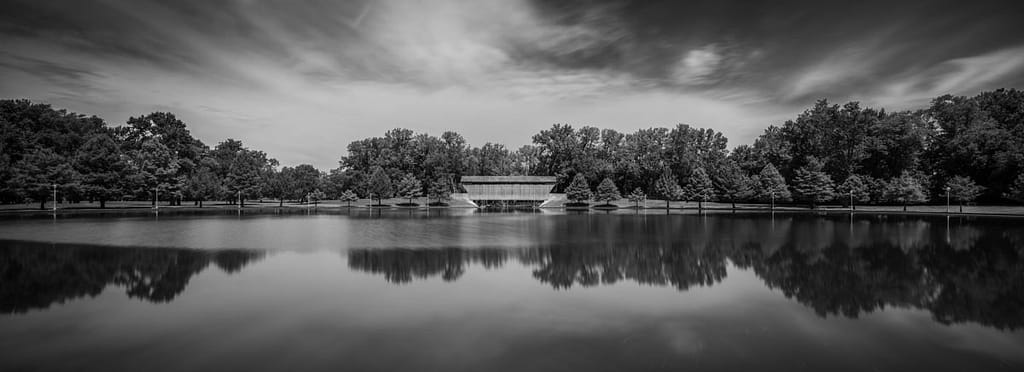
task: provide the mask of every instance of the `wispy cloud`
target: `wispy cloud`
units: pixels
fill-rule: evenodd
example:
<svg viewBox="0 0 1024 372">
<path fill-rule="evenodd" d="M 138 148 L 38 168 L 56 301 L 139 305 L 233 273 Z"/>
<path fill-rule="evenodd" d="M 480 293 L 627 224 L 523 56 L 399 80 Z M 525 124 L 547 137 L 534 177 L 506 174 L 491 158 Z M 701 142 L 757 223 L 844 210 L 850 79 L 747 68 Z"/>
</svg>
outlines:
<svg viewBox="0 0 1024 372">
<path fill-rule="evenodd" d="M 843 6 L 843 19 L 835 19 L 833 10 L 814 2 L 763 4 L 735 1 L 687 4 L 597 0 L 572 2 L 539 0 L 333 1 L 284 2 L 268 1 L 31 1 L 11 0 L 14 11 L 0 14 L 0 80 L 0 96 L 32 98 L 107 118 L 113 125 L 152 110 L 171 110 L 183 117 L 198 136 L 209 143 L 233 136 L 277 156 L 286 164 L 306 162 L 332 168 L 348 142 L 398 125 L 434 133 L 454 128 L 473 142 L 495 141 L 517 146 L 529 142 L 529 134 L 557 122 L 608 126 L 624 130 L 683 122 L 722 130 L 736 144 L 750 141 L 763 127 L 793 115 L 816 98 L 864 100 L 875 105 L 905 107 L 942 93 L 969 94 L 978 90 L 1023 84 L 1024 28 L 1010 10 L 1017 3 L 967 4 L 951 1 L 922 6 L 886 3 L 887 11 L 879 13 L 880 0 Z M 981 24 L 985 27 L 950 28 L 957 24 Z"/>
</svg>

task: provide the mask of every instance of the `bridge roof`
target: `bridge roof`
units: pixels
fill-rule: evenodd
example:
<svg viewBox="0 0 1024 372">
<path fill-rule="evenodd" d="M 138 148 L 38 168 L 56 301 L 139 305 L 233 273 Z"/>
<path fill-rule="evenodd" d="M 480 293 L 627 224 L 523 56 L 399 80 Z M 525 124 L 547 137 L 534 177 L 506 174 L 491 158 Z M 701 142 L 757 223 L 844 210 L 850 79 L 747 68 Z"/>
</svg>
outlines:
<svg viewBox="0 0 1024 372">
<path fill-rule="evenodd" d="M 461 176 L 461 184 L 555 184 L 557 181 L 556 177 L 550 176 Z"/>
</svg>

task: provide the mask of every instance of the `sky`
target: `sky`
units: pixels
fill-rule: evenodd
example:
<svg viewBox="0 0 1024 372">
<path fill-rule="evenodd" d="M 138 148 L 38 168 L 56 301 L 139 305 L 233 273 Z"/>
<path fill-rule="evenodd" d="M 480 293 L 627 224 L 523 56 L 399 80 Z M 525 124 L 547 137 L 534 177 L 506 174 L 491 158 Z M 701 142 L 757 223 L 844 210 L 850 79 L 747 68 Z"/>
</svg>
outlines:
<svg viewBox="0 0 1024 372">
<path fill-rule="evenodd" d="M 111 125 L 123 125 L 129 117 L 167 110 L 186 122 L 193 135 L 211 146 L 230 137 L 290 165 L 309 163 L 323 169 L 335 168 L 349 142 L 401 127 L 436 135 L 451 129 L 462 134 L 471 145 L 499 142 L 513 149 L 531 142 L 531 135 L 556 123 L 614 129 L 624 132 L 682 123 L 723 132 L 734 146 L 750 142 L 769 125 L 778 125 L 823 98 L 836 103 L 851 101 L 892 110 L 922 108 L 942 94 L 972 95 L 984 90 L 1024 87 L 1024 1 L 761 1 L 352 0 L 348 1 L 160 0 L 0 0 L 0 99 L 24 98 L 103 118 Z"/>
</svg>

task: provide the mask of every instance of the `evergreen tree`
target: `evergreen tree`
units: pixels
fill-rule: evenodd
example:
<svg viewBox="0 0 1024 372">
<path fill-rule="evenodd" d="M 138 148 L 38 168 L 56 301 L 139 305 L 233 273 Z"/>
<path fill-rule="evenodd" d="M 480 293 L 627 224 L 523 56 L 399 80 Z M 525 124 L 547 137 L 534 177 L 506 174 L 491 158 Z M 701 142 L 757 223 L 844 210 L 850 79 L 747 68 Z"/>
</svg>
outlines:
<svg viewBox="0 0 1024 372">
<path fill-rule="evenodd" d="M 630 201 L 635 203 L 635 207 L 639 210 L 639 204 L 646 201 L 646 194 L 638 187 L 633 190 L 627 197 Z"/>
<path fill-rule="evenodd" d="M 921 182 L 915 177 L 908 172 L 904 172 L 898 177 L 894 178 L 888 183 L 887 192 L 887 198 L 891 201 L 896 202 L 903 205 L 903 211 L 907 211 L 907 205 L 926 202 L 928 199 Z"/>
<path fill-rule="evenodd" d="M 822 169 L 821 163 L 814 160 L 810 160 L 807 165 L 797 170 L 794 179 L 794 192 L 800 199 L 808 202 L 813 210 L 819 203 L 834 199 L 834 184 L 832 180 Z"/>
<path fill-rule="evenodd" d="M 377 205 L 382 206 L 382 200 L 385 198 L 390 198 L 394 195 L 394 190 L 390 179 L 384 169 L 378 166 L 372 168 L 371 176 L 368 181 L 367 188 L 370 194 L 371 199 L 375 199 L 378 201 Z"/>
<path fill-rule="evenodd" d="M 1024 173 L 1021 173 L 1015 180 L 1015 181 L 1009 188 L 1009 190 L 1004 196 L 1010 199 L 1015 200 L 1019 202 L 1024 202 Z"/>
<path fill-rule="evenodd" d="M 428 190 L 428 199 L 434 199 L 438 205 L 444 205 L 445 202 L 451 199 L 451 185 L 448 178 L 441 176 L 431 184 Z"/>
<path fill-rule="evenodd" d="M 698 209 L 703 210 L 703 202 L 713 199 L 715 196 L 714 184 L 702 166 L 693 170 L 688 180 L 687 184 L 683 189 L 684 198 L 690 200 L 696 200 L 698 203 Z"/>
<path fill-rule="evenodd" d="M 398 185 L 398 196 L 409 200 L 407 204 L 411 206 L 416 205 L 412 199 L 422 196 L 422 183 L 411 174 L 406 174 L 400 181 Z"/>
<path fill-rule="evenodd" d="M 616 185 L 610 178 L 606 178 L 598 185 L 594 199 L 597 201 L 606 201 L 605 205 L 611 205 L 611 201 L 616 201 L 622 198 Z"/>
<path fill-rule="evenodd" d="M 85 196 L 100 203 L 100 208 L 105 208 L 106 201 L 121 195 L 121 185 L 124 174 L 125 166 L 120 149 L 115 141 L 108 134 L 100 133 L 91 137 L 78 151 L 74 163 L 74 168 L 81 177 L 81 190 Z"/>
<path fill-rule="evenodd" d="M 849 203 L 851 194 L 855 203 L 857 202 L 864 203 L 871 200 L 871 195 L 868 183 L 862 176 L 856 174 L 852 174 L 841 184 L 836 187 L 836 196 L 839 200 Z"/>
<path fill-rule="evenodd" d="M 761 171 L 757 177 L 755 194 L 757 198 L 763 202 L 773 202 L 772 206 L 774 207 L 774 201 L 786 201 L 790 200 L 791 196 L 789 189 L 784 178 L 775 167 L 769 162 Z"/>
<path fill-rule="evenodd" d="M 313 202 L 314 203 L 314 207 L 318 207 L 318 202 L 326 197 L 326 194 L 322 191 L 318 189 L 314 189 L 313 191 L 309 193 L 307 197 L 308 197 L 309 201 Z"/>
<path fill-rule="evenodd" d="M 716 178 L 716 186 L 718 191 L 718 195 L 725 201 L 730 202 L 734 211 L 735 209 L 737 200 L 741 200 L 749 198 L 753 193 L 753 180 L 745 174 L 741 168 L 734 161 L 726 161 L 720 169 Z"/>
<path fill-rule="evenodd" d="M 955 176 L 946 184 L 951 197 L 957 201 L 959 205 L 959 212 L 963 213 L 963 203 L 973 201 L 982 194 L 985 188 L 976 184 L 974 181 L 967 177 L 961 176 Z"/>
<path fill-rule="evenodd" d="M 667 169 L 662 173 L 661 177 L 656 180 L 654 187 L 655 195 L 660 198 L 666 201 L 666 209 L 670 209 L 670 201 L 677 200 L 682 194 L 680 187 L 673 173 Z"/>
<path fill-rule="evenodd" d="M 574 203 L 582 204 L 591 199 L 592 193 L 589 187 L 586 177 L 581 173 L 577 173 L 570 184 L 565 190 L 567 199 Z"/>
<path fill-rule="evenodd" d="M 358 195 L 357 197 L 356 193 L 351 190 L 345 190 L 341 195 L 340 197 L 340 201 L 345 202 L 347 203 L 347 207 L 351 208 L 351 203 L 358 200 Z"/>
<path fill-rule="evenodd" d="M 58 191 L 63 193 L 75 183 L 78 177 L 75 171 L 64 157 L 47 149 L 40 150 L 36 149 L 26 155 L 14 166 L 12 183 L 26 195 L 33 200 L 40 203 L 40 209 L 45 209 L 45 203 L 53 197 L 53 185 L 57 185 Z"/>
</svg>

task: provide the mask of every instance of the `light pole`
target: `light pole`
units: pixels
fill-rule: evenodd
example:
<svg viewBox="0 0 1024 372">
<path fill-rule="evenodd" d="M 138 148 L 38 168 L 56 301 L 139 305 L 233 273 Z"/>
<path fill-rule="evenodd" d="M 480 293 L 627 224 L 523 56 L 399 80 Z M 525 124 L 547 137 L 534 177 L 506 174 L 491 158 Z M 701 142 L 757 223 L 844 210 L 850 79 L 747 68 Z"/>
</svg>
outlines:
<svg viewBox="0 0 1024 372">
<path fill-rule="evenodd" d="M 241 209 L 241 193 L 239 190 L 237 194 L 236 205 L 236 209 Z"/>
<path fill-rule="evenodd" d="M 851 214 L 854 210 L 855 210 L 853 196 L 853 190 L 851 189 L 849 193 L 850 207 Z"/>
<path fill-rule="evenodd" d="M 159 208 L 159 194 L 158 187 L 154 187 L 154 191 L 155 195 L 154 200 L 154 209 L 158 210 Z"/>
<path fill-rule="evenodd" d="M 56 213 L 57 205 L 57 185 L 55 184 L 52 185 L 53 191 L 53 205 L 52 209 L 54 213 Z"/>
<path fill-rule="evenodd" d="M 950 202 L 950 195 L 951 189 L 948 185 L 946 188 L 947 199 L 946 212 L 948 214 L 949 214 Z"/>
<path fill-rule="evenodd" d="M 774 191 L 773 189 L 770 193 L 771 197 L 770 208 L 773 212 L 774 210 L 774 200 L 775 198 Z"/>
</svg>

